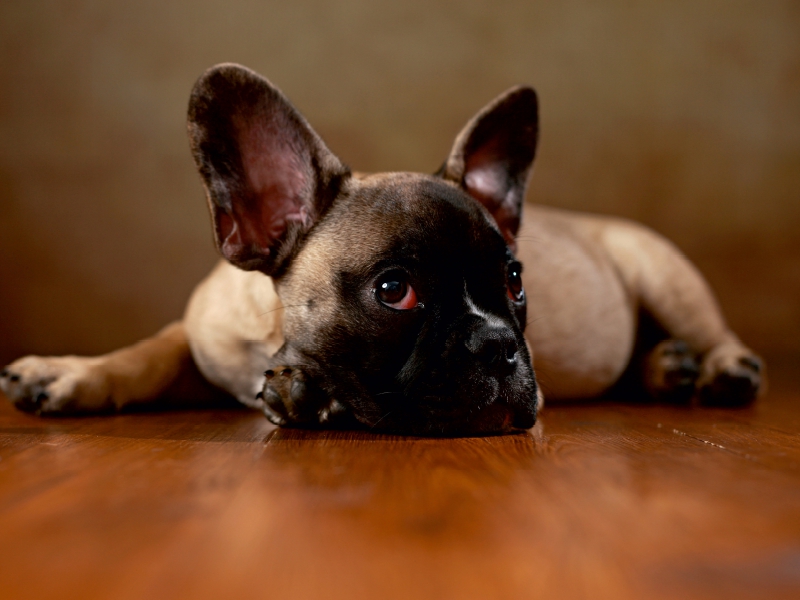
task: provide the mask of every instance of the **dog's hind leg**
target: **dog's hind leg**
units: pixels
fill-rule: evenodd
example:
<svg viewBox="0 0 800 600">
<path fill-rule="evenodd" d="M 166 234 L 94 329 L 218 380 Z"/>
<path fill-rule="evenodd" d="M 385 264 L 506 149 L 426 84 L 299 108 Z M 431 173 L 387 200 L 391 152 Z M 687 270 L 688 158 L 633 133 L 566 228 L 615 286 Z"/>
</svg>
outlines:
<svg viewBox="0 0 800 600">
<path fill-rule="evenodd" d="M 703 403 L 717 405 L 744 405 L 755 399 L 762 387 L 763 379 L 763 362 L 754 352 L 744 345 L 725 323 L 722 313 L 708 285 L 695 267 L 668 241 L 646 228 L 628 222 L 620 222 L 604 229 L 602 236 L 603 245 L 611 255 L 629 291 L 638 302 L 641 309 L 651 316 L 671 340 L 681 340 L 689 347 L 686 353 L 698 356 L 699 370 L 695 384 L 696 397 Z M 663 353 L 666 347 L 654 349 L 660 356 L 650 355 L 665 364 L 675 358 Z"/>
<path fill-rule="evenodd" d="M 171 403 L 205 403 L 222 394 L 203 379 L 193 361 L 182 322 L 176 322 L 166 327 L 153 337 L 102 356 L 92 357 L 65 356 L 59 357 L 28 356 L 20 359 L 0 371 L 0 388 L 19 409 L 39 414 L 62 415 L 86 413 L 110 412 L 135 405 L 153 405 L 167 398 Z"/>
</svg>

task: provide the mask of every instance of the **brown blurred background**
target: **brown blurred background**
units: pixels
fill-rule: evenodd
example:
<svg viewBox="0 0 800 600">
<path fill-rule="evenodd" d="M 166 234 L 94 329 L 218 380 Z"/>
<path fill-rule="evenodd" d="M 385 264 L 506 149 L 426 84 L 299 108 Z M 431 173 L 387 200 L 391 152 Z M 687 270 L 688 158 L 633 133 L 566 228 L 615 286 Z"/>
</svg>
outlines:
<svg viewBox="0 0 800 600">
<path fill-rule="evenodd" d="M 94 0 L 5 0 L 0 11 L 0 364 L 25 353 L 98 353 L 135 341 L 180 315 L 191 289 L 215 261 L 202 191 L 189 154 L 184 125 L 186 103 L 193 81 L 206 68 L 223 60 L 244 63 L 279 84 L 342 159 L 358 170 L 435 170 L 461 125 L 488 100 L 515 83 L 533 83 L 541 98 L 542 138 L 529 199 L 550 205 L 622 215 L 641 220 L 674 240 L 701 267 L 716 289 L 729 320 L 745 340 L 769 356 L 794 356 L 800 351 L 800 5 L 796 0 L 664 0 L 647 2 L 575 0 L 407 0 L 399 3 L 370 0 L 193 0 L 189 2 Z"/>
</svg>

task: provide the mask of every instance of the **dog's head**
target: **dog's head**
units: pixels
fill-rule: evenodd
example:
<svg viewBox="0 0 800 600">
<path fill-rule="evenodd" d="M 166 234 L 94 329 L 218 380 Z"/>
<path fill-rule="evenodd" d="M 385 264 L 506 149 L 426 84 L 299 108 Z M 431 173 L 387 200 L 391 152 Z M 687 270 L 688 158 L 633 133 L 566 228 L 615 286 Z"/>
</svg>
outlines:
<svg viewBox="0 0 800 600">
<path fill-rule="evenodd" d="M 535 152 L 537 133 L 537 102 L 531 88 L 513 88 L 483 109 L 460 133 L 447 160 L 435 175 L 395 173 L 353 176 L 277 89 L 254 72 L 235 65 L 222 65 L 209 70 L 196 84 L 190 103 L 189 126 L 193 152 L 207 190 L 216 241 L 223 256 L 238 267 L 271 275 L 285 308 L 283 359 L 300 369 L 363 423 L 378 430 L 430 434 L 480 433 L 532 427 L 536 417 L 538 390 L 523 333 L 526 320 L 526 300 L 514 251 L 527 179 Z"/>
</svg>

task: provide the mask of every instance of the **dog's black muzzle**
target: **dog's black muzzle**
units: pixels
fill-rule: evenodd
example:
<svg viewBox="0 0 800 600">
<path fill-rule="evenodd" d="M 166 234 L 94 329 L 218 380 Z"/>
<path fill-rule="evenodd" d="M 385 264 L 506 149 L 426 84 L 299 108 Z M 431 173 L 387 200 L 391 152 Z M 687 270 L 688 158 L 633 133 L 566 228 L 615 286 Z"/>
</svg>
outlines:
<svg viewBox="0 0 800 600">
<path fill-rule="evenodd" d="M 480 435 L 527 429 L 534 425 L 538 408 L 538 389 L 527 348 L 521 334 L 498 319 L 488 319 L 474 315 L 465 315 L 453 328 L 438 356 L 432 349 L 415 358 L 419 367 L 415 378 L 396 393 L 381 397 L 381 420 L 371 425 L 377 431 L 437 436 Z"/>
</svg>

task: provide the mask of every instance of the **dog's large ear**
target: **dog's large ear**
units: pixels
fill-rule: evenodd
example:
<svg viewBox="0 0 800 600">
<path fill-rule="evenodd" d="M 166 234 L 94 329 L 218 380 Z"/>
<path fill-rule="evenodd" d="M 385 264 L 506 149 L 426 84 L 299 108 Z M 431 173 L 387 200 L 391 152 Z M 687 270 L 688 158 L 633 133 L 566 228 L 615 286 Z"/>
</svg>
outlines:
<svg viewBox="0 0 800 600">
<path fill-rule="evenodd" d="M 507 243 L 514 249 L 528 179 L 535 153 L 538 134 L 538 110 L 536 93 L 531 87 L 517 87 L 509 90 L 497 98 L 479 112 L 466 126 L 457 137 L 447 160 L 437 174 L 458 184 L 469 194 L 483 204 L 495 220 Z"/>
<path fill-rule="evenodd" d="M 261 76 L 239 65 L 225 64 L 211 68 L 196 82 L 191 95 L 188 113 L 188 127 L 193 155 L 206 188 L 217 247 L 227 260 L 244 270 L 258 270 L 270 275 L 279 275 L 294 254 L 305 235 L 331 204 L 349 171 L 328 149 L 320 138 L 277 88 Z"/>
</svg>

